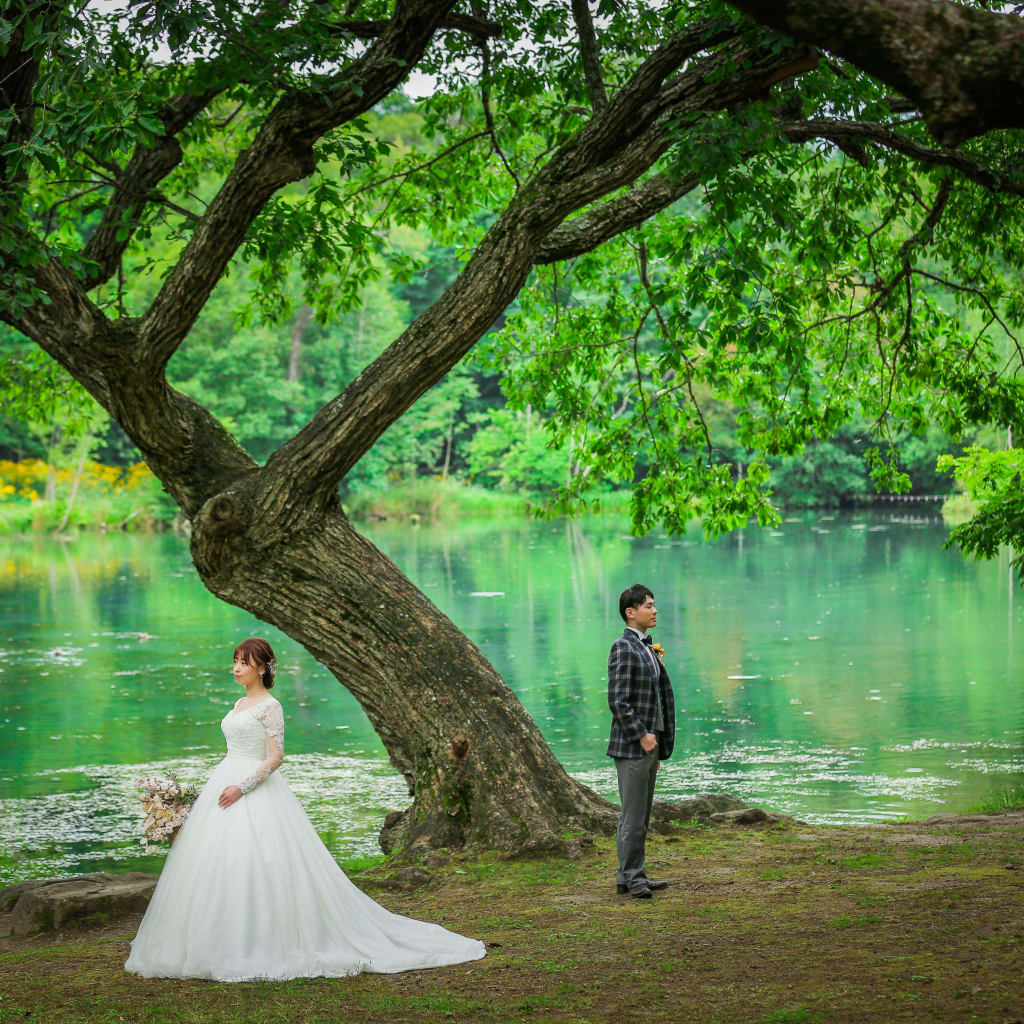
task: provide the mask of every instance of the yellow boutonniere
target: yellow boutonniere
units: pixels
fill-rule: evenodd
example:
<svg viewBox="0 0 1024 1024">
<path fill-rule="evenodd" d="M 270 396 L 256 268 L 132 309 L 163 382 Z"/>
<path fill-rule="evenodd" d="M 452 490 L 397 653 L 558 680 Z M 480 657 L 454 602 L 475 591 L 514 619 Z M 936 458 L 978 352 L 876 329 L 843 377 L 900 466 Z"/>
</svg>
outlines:
<svg viewBox="0 0 1024 1024">
<path fill-rule="evenodd" d="M 658 657 L 663 659 L 665 652 L 665 650 L 659 643 L 655 642 L 652 645 L 652 650 Z"/>
</svg>

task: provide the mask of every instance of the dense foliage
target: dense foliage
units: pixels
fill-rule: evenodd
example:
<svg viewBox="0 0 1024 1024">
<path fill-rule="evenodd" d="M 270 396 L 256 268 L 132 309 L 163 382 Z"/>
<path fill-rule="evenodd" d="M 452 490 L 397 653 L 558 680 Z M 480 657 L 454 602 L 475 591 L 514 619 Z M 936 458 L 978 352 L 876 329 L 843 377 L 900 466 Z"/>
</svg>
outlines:
<svg viewBox="0 0 1024 1024">
<path fill-rule="evenodd" d="M 1016 333 L 1024 321 L 1018 132 L 992 132 L 961 147 L 960 161 L 941 159 L 925 125 L 884 87 L 832 59 L 742 108 L 691 114 L 672 123 L 660 168 L 679 196 L 644 223 L 564 260 L 541 261 L 503 324 L 390 428 L 345 478 L 345 494 L 430 474 L 548 497 L 550 511 L 572 511 L 614 488 L 633 486 L 636 528 L 662 521 L 676 530 L 697 514 L 713 532 L 755 516 L 767 523 L 775 504 L 836 504 L 878 487 L 937 494 L 952 485 L 934 472 L 935 456 L 976 440 L 992 446 L 1019 423 Z M 418 65 L 430 88 L 416 103 L 395 91 L 373 110 L 323 135 L 313 173 L 270 198 L 167 371 L 173 385 L 208 408 L 262 463 L 449 286 L 478 242 L 544 158 L 585 124 L 594 101 L 570 8 L 474 7 L 475 25 L 439 34 Z M 0 41 L 41 61 L 33 92 L 44 105 L 30 122 L 14 102 L 3 114 L 5 175 L 6 319 L 13 324 L 34 298 L 33 285 L 17 268 L 57 254 L 94 285 L 97 304 L 111 316 L 142 315 L 244 146 L 289 89 L 326 89 L 387 9 L 364 3 L 357 23 L 319 3 L 290 18 L 254 6 L 143 4 L 122 10 L 86 5 L 73 12 L 25 0 L 6 9 Z M 73 414 L 96 403 L 12 329 L 0 335 L 7 373 L 0 446 L 5 457 L 62 458 L 83 428 Z M 736 16 L 711 2 L 665 10 L 599 5 L 596 12 L 603 92 L 614 93 L 664 33 L 708 15 L 734 25 Z M 135 162 L 158 151 L 173 119 L 184 152 L 143 203 L 129 194 L 109 202 Z M 123 467 L 139 459 L 117 424 L 93 412 L 93 456 Z M 30 198 L 36 235 L 12 234 Z M 200 109 L 177 115 L 182 95 L 204 97 Z M 102 270 L 104 232 L 117 268 Z M 764 40 L 747 26 L 745 42 Z"/>
</svg>

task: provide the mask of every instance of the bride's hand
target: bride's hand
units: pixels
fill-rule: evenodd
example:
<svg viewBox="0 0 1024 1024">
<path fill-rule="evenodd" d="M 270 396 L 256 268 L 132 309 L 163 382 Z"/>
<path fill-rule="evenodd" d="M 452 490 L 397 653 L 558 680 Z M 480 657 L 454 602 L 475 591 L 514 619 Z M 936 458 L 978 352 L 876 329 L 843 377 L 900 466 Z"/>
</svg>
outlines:
<svg viewBox="0 0 1024 1024">
<path fill-rule="evenodd" d="M 223 790 L 218 801 L 220 807 L 225 808 L 237 801 L 243 795 L 241 789 L 235 785 L 230 785 Z"/>
</svg>

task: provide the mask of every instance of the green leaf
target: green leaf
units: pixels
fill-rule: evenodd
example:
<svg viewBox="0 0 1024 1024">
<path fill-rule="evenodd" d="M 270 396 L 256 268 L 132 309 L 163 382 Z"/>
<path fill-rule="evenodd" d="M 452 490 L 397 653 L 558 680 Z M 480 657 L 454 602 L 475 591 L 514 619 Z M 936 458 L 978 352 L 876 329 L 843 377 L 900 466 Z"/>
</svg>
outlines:
<svg viewBox="0 0 1024 1024">
<path fill-rule="evenodd" d="M 139 125 L 148 131 L 156 135 L 163 135 L 166 130 L 161 120 L 153 115 L 139 114 L 136 119 Z"/>
</svg>

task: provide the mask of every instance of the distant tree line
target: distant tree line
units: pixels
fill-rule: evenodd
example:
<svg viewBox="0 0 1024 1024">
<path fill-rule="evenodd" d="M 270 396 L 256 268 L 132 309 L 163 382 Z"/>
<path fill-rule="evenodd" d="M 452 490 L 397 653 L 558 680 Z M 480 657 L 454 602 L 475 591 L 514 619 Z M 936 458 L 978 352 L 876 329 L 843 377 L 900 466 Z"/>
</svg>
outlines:
<svg viewBox="0 0 1024 1024">
<path fill-rule="evenodd" d="M 404 324 L 427 309 L 456 277 L 462 265 L 455 246 L 434 242 L 423 228 L 402 227 L 393 232 L 393 260 L 377 259 L 357 283 L 356 301 L 339 302 L 329 322 L 319 322 L 304 299 L 300 268 L 290 268 L 286 288 L 292 311 L 282 324 L 279 307 L 262 310 L 251 301 L 264 285 L 243 256 L 236 259 L 167 368 L 172 385 L 209 408 L 257 461 L 263 461 L 378 355 Z M 422 397 L 361 460 L 343 483 L 347 494 L 393 488 L 423 477 L 447 479 L 540 499 L 569 482 L 574 455 L 567 445 L 554 444 L 544 415 L 505 393 L 499 333 L 507 322 L 503 317 L 485 340 Z M 139 463 L 141 455 L 118 424 L 67 376 L 59 382 L 68 395 L 65 407 L 48 406 L 46 415 L 11 389 L 36 387 L 52 396 L 62 372 L 52 363 L 19 379 L 19 368 L 46 360 L 25 337 L 0 324 L 0 364 L 6 368 L 5 406 L 0 411 L 0 460 L 40 459 L 57 463 L 82 450 L 83 437 L 92 461 L 123 468 Z M 811 441 L 796 455 L 771 459 L 771 485 L 775 502 L 787 506 L 838 506 L 875 490 L 864 454 L 873 427 L 867 420 L 844 425 L 832 439 Z M 951 479 L 934 468 L 940 454 L 960 454 L 967 442 L 955 443 L 931 425 L 902 443 L 900 468 L 911 478 L 911 493 L 947 493 Z M 372 127 L 388 141 L 397 161 L 412 146 L 424 147 L 423 119 L 414 102 L 397 92 L 371 116 Z M 129 310 L 151 299 L 155 284 L 150 271 L 173 259 L 177 239 L 153 233 L 145 256 L 107 301 Z M 742 475 L 747 457 L 736 437 L 737 406 L 705 395 L 707 416 L 716 428 L 716 459 Z M 591 298 L 556 283 L 557 298 L 570 309 Z M 524 315 L 517 302 L 508 313 L 513 318 Z M 641 478 L 647 469 L 641 457 L 635 471 Z M 682 200 L 692 214 L 699 209 L 692 200 Z M 625 279 L 636 285 L 636 271 L 628 271 Z"/>
</svg>

